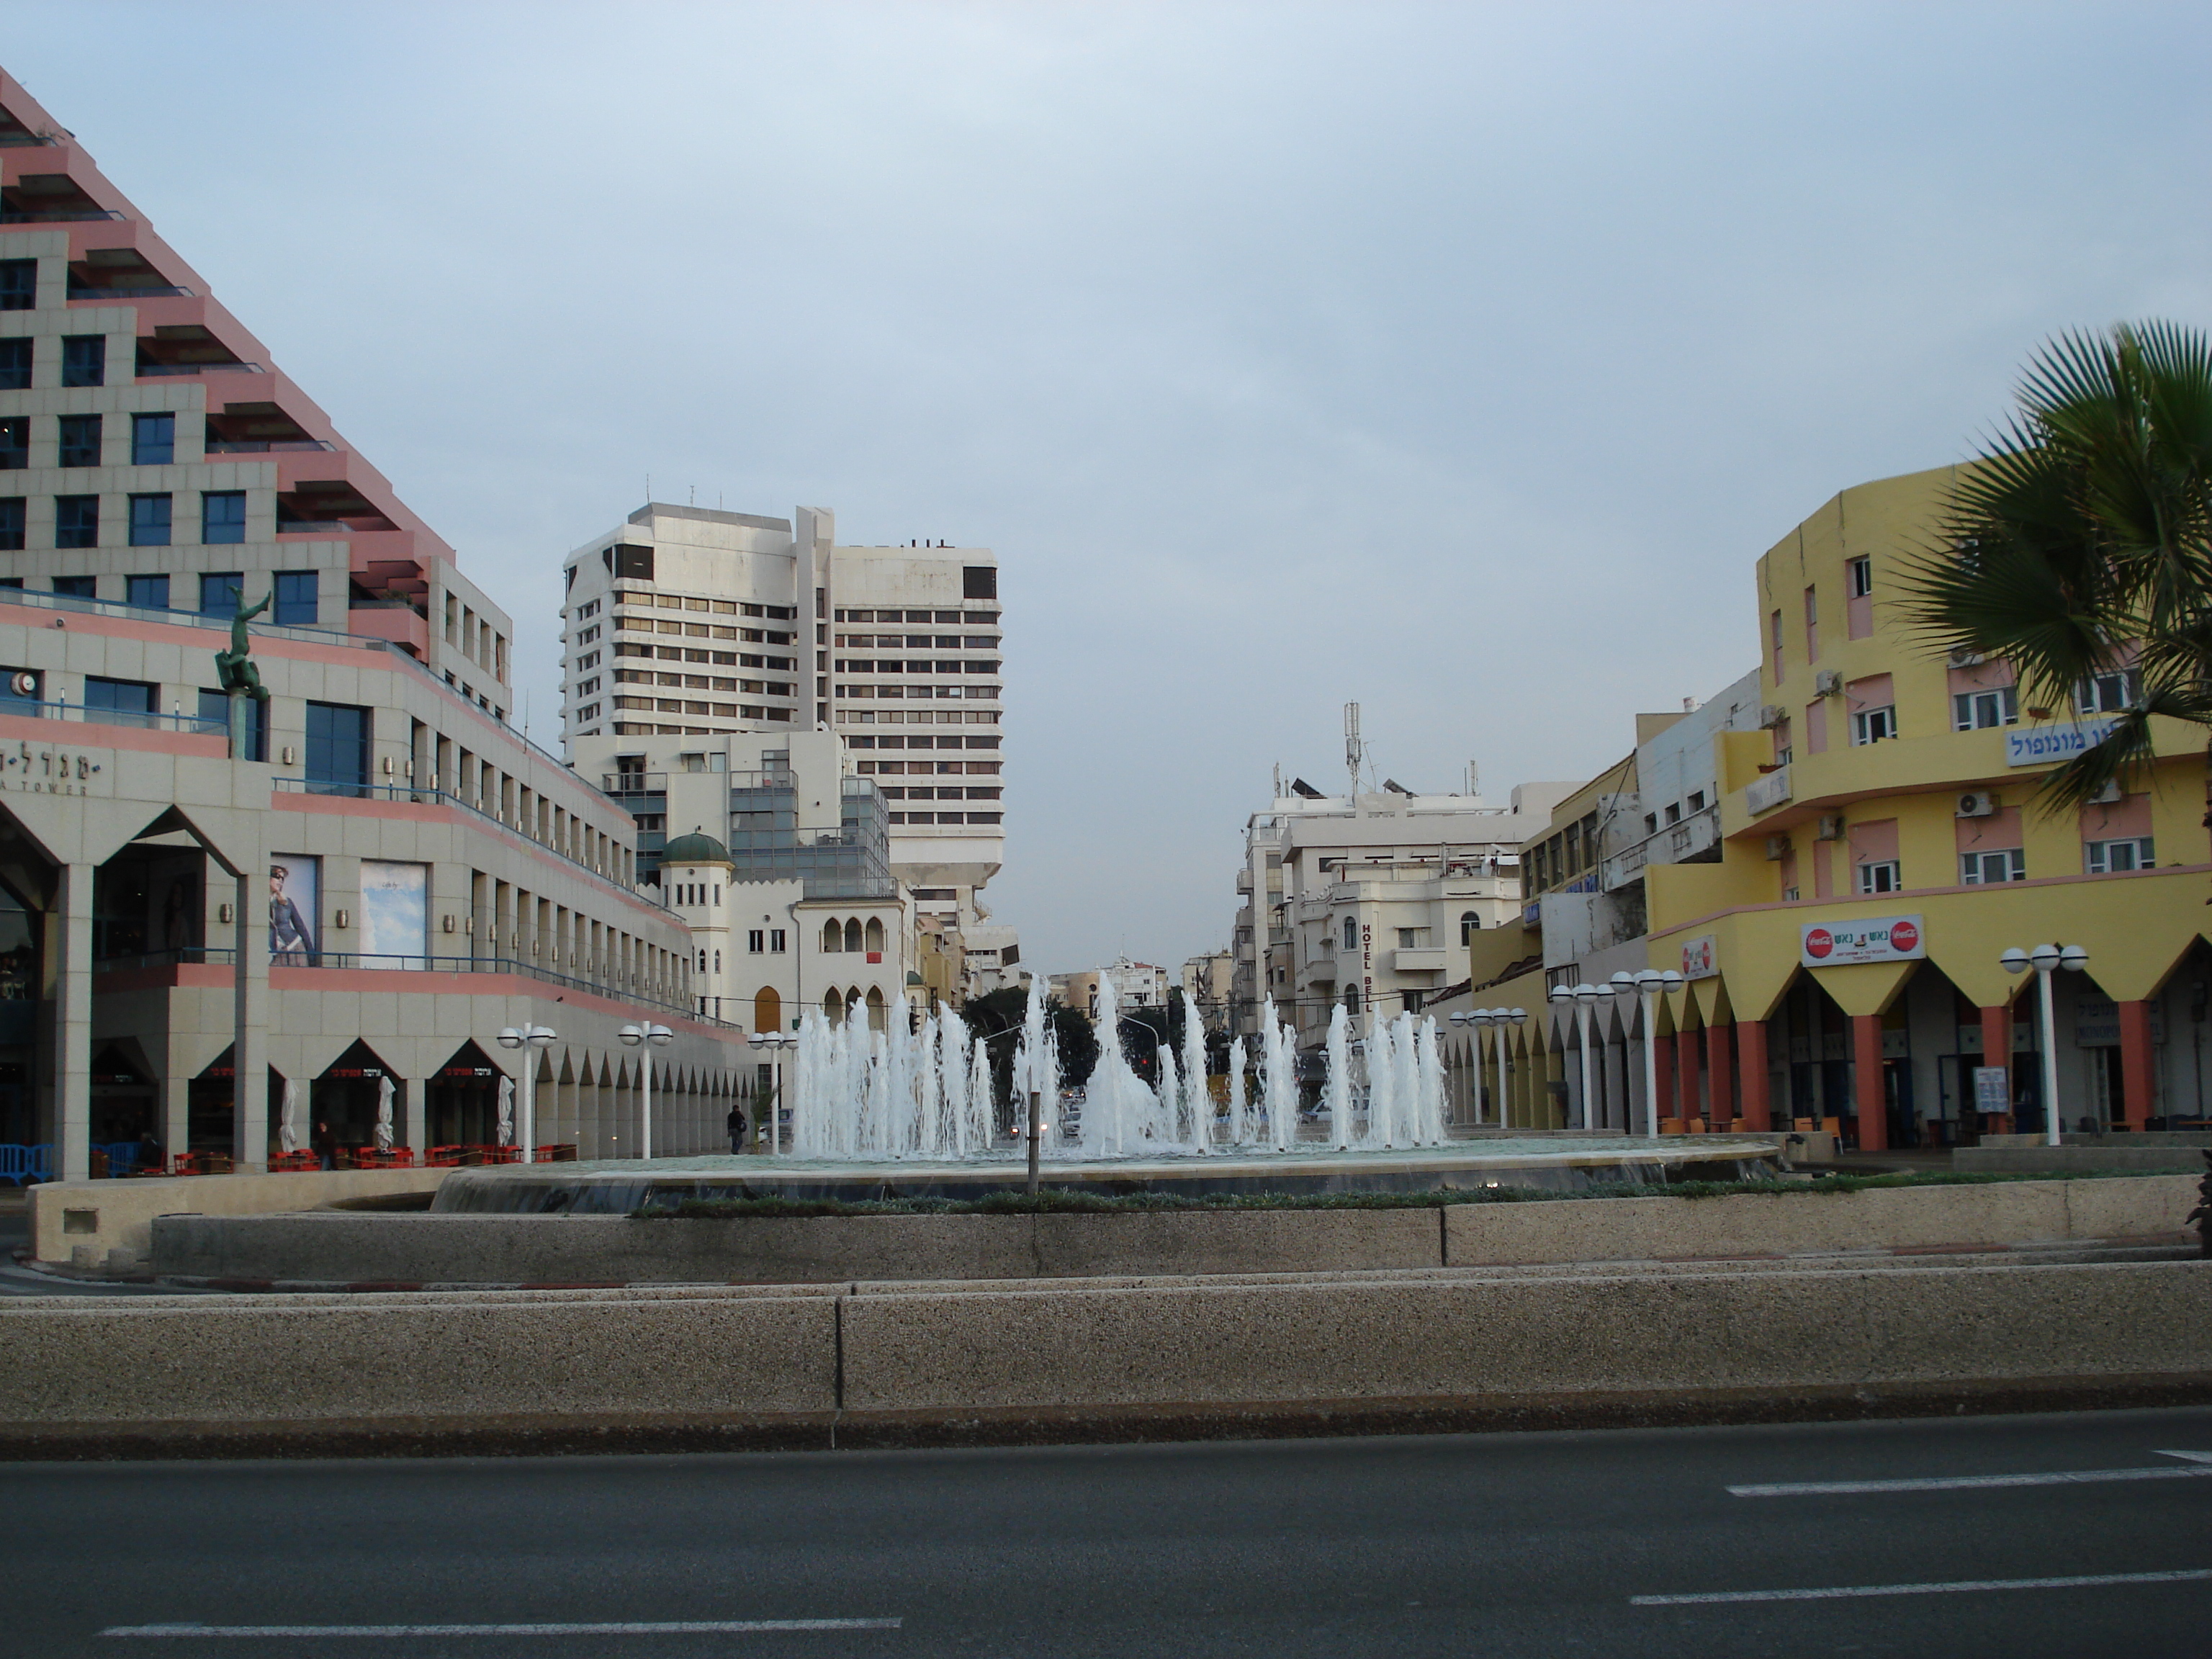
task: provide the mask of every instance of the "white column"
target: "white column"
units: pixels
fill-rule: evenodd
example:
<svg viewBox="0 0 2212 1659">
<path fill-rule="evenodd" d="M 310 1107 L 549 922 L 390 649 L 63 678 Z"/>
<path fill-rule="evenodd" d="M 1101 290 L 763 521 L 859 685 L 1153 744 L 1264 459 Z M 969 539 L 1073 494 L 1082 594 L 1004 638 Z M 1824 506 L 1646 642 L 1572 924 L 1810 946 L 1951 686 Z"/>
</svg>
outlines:
<svg viewBox="0 0 2212 1659">
<path fill-rule="evenodd" d="M 58 869 L 53 941 L 57 947 L 53 1100 L 55 1148 L 60 1179 L 79 1181 L 90 1178 L 90 1085 L 93 936 L 94 865 L 71 863 Z"/>
<path fill-rule="evenodd" d="M 268 1097 L 267 1019 L 269 971 L 267 945 L 268 887 L 265 872 L 250 871 L 235 881 L 236 902 L 234 1030 L 234 1164 L 239 1172 L 265 1171 L 268 1144 Z"/>
</svg>

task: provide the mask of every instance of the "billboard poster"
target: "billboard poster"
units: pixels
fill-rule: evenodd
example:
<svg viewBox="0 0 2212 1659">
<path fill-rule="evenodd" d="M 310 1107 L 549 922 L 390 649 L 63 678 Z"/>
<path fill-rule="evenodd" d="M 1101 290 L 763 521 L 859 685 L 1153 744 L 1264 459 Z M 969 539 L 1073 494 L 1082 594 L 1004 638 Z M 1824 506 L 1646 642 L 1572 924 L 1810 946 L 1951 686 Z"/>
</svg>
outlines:
<svg viewBox="0 0 2212 1659">
<path fill-rule="evenodd" d="M 1808 967 L 1885 963 L 1925 958 L 1922 918 L 1915 915 L 1803 924 L 1801 937 L 1801 962 Z"/>
<path fill-rule="evenodd" d="M 269 950 L 271 966 L 313 966 L 318 963 L 319 953 L 319 860 L 313 855 L 273 854 L 270 869 L 270 900 Z"/>
<path fill-rule="evenodd" d="M 423 967 L 428 951 L 429 867 L 427 864 L 365 860 L 361 864 L 362 949 L 366 966 L 396 969 Z"/>
</svg>

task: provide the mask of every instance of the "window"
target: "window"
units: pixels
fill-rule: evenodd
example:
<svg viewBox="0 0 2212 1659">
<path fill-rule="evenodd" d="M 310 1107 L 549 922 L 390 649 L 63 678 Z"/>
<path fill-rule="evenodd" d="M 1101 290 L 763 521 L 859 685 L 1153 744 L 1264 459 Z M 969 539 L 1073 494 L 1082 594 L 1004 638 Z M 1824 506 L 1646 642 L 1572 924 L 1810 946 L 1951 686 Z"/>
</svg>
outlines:
<svg viewBox="0 0 2212 1659">
<path fill-rule="evenodd" d="M 1473 932 L 1480 930 L 1481 924 L 1479 914 L 1470 911 L 1462 914 L 1460 919 L 1460 939 L 1462 945 L 1470 944 Z"/>
<path fill-rule="evenodd" d="M 1962 732 L 1997 727 L 2019 723 L 2016 687 L 2007 687 L 1997 690 L 1954 694 L 1954 730 Z"/>
<path fill-rule="evenodd" d="M 1357 987 L 1347 987 L 1344 993 L 1344 1005 L 1348 1014 L 1356 1018 L 1359 1012 L 1359 992 Z"/>
<path fill-rule="evenodd" d="M 319 619 L 318 574 L 313 571 L 276 572 L 271 620 L 281 625 L 314 626 Z"/>
<path fill-rule="evenodd" d="M 1851 715 L 1853 744 L 1866 744 L 1896 738 L 1898 734 L 1894 704 L 1856 712 Z"/>
<path fill-rule="evenodd" d="M 198 611 L 204 616 L 233 617 L 241 607 L 243 587 L 242 572 L 202 574 L 198 579 Z"/>
<path fill-rule="evenodd" d="M 166 574 L 132 575 L 126 578 L 126 602 L 134 608 L 168 609 L 170 577 Z"/>
<path fill-rule="evenodd" d="M 0 311 L 29 310 L 34 307 L 36 284 L 36 260 L 30 258 L 0 260 Z"/>
<path fill-rule="evenodd" d="M 29 418 L 18 416 L 0 421 L 0 470 L 23 470 L 28 465 Z"/>
<path fill-rule="evenodd" d="M 748 931 L 748 953 L 758 955 L 764 953 L 766 936 L 764 929 L 755 929 Z"/>
<path fill-rule="evenodd" d="M 309 702 L 306 705 L 304 773 L 309 793 L 325 794 L 363 793 L 369 779 L 370 715 L 366 708 Z"/>
<path fill-rule="evenodd" d="M 1693 814 L 1703 810 L 1706 805 L 1705 792 L 1699 791 L 1692 793 L 1687 799 L 1687 811 Z"/>
<path fill-rule="evenodd" d="M 166 546 L 171 544 L 172 496 L 167 493 L 136 495 L 130 496 L 130 544 L 136 546 Z"/>
<path fill-rule="evenodd" d="M 995 567 L 963 567 L 963 599 L 989 599 L 997 598 Z"/>
<path fill-rule="evenodd" d="M 1997 850 L 1962 854 L 1960 878 L 1963 884 L 1992 884 L 2026 880 L 2024 851 L 2021 849 Z"/>
<path fill-rule="evenodd" d="M 86 599 L 96 599 L 96 579 L 87 575 L 56 577 L 52 581 L 52 591 L 58 595 Z"/>
<path fill-rule="evenodd" d="M 2087 872 L 2093 874 L 2116 873 L 2154 868 L 2155 864 L 2154 837 L 2147 836 L 2086 842 Z"/>
<path fill-rule="evenodd" d="M 0 550 L 22 550 L 26 545 L 26 500 L 22 497 L 0 498 Z"/>
<path fill-rule="evenodd" d="M 2081 713 L 2093 714 L 2120 712 L 2135 705 L 2141 698 L 2140 676 L 2133 670 L 2124 670 L 2088 678 L 2077 689 L 2076 700 Z"/>
<path fill-rule="evenodd" d="M 204 544 L 241 544 L 246 538 L 246 494 L 242 491 L 204 492 L 202 538 Z"/>
<path fill-rule="evenodd" d="M 267 760 L 265 715 L 268 705 L 265 702 L 248 696 L 242 699 L 247 720 L 246 749 L 242 757 L 262 763 Z M 197 713 L 205 729 L 219 733 L 228 733 L 231 704 L 229 695 L 218 690 L 203 689 L 198 691 Z"/>
<path fill-rule="evenodd" d="M 1847 592 L 1851 599 L 1869 597 L 1872 590 L 1871 562 L 1869 556 L 1849 559 L 1846 562 Z"/>
<path fill-rule="evenodd" d="M 769 933 L 769 946 L 770 953 L 776 954 L 785 953 L 787 950 L 787 929 L 770 929 Z"/>
<path fill-rule="evenodd" d="M 1680 823 L 1681 810 L 1678 804 L 1670 804 L 1664 808 L 1665 822 L 1670 826 Z"/>
<path fill-rule="evenodd" d="M 95 495 L 59 496 L 55 499 L 56 514 L 55 547 L 59 548 L 91 548 L 99 542 L 99 499 Z"/>
<path fill-rule="evenodd" d="M 1647 836 L 1656 834 L 1660 823 L 1656 813 L 1648 813 L 1644 815 L 1644 830 Z"/>
<path fill-rule="evenodd" d="M 64 468 L 93 467 L 101 465 L 103 416 L 96 414 L 58 416 L 58 446 L 57 465 Z"/>
<path fill-rule="evenodd" d="M 1900 863 L 1897 860 L 1863 864 L 1857 866 L 1857 890 L 1863 894 L 1882 894 L 1898 891 L 1902 887 Z"/>
<path fill-rule="evenodd" d="M 27 338 L 0 340 L 0 390 L 19 390 L 30 388 L 32 383 L 33 361 L 33 342 Z"/>
<path fill-rule="evenodd" d="M 1424 949 L 1429 948 L 1431 939 L 1431 929 L 1425 926 L 1396 928 L 1398 948 L 1406 950 Z"/>
<path fill-rule="evenodd" d="M 64 337 L 61 384 L 65 387 L 89 387 L 103 386 L 105 380 L 106 339 L 104 336 Z"/>
<path fill-rule="evenodd" d="M 1342 948 L 1348 951 L 1357 949 L 1358 945 L 1358 928 L 1356 920 L 1347 916 L 1342 921 Z"/>
<path fill-rule="evenodd" d="M 631 580 L 650 582 L 654 580 L 654 548 L 648 546 L 618 544 L 602 550 L 603 563 L 617 580 Z"/>
<path fill-rule="evenodd" d="M 83 703 L 86 719 L 108 724 L 144 726 L 152 725 L 157 687 L 150 684 L 88 676 L 84 680 Z"/>
<path fill-rule="evenodd" d="M 175 416 L 173 413 L 135 414 L 132 418 L 132 447 L 131 460 L 133 465 L 168 465 L 174 460 Z"/>
</svg>

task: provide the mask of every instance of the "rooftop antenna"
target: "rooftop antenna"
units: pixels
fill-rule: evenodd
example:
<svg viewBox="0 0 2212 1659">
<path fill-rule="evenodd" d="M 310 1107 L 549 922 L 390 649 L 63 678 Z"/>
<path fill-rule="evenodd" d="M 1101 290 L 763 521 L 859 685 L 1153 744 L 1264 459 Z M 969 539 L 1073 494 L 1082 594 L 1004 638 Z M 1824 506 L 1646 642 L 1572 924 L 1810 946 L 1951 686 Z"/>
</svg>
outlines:
<svg viewBox="0 0 2212 1659">
<path fill-rule="evenodd" d="M 1467 793 L 1471 798 L 1479 798 L 1480 794 L 1479 763 L 1471 757 L 1466 766 Z"/>
<path fill-rule="evenodd" d="M 1277 762 L 1273 767 L 1273 785 L 1272 799 L 1279 799 L 1283 793 L 1280 763 Z"/>
<path fill-rule="evenodd" d="M 1344 704 L 1344 725 L 1346 742 L 1346 760 L 1350 778 L 1351 793 L 1355 798 L 1359 792 L 1359 771 L 1364 749 L 1360 736 L 1360 705 L 1356 702 Z"/>
</svg>

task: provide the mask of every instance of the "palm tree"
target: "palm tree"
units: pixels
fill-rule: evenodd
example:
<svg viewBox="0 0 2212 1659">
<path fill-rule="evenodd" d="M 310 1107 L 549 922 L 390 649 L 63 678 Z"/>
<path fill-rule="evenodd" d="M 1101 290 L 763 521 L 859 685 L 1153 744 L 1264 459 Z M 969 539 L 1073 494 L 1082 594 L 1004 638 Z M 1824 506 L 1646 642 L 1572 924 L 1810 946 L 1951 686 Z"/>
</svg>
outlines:
<svg viewBox="0 0 2212 1659">
<path fill-rule="evenodd" d="M 2032 361 L 2017 390 L 2015 415 L 1948 489 L 1939 545 L 1910 566 L 1902 609 L 1910 624 L 1936 649 L 2008 658 L 2014 665 L 2021 702 L 2035 709 L 2067 710 L 2085 685 L 2104 676 L 2132 674 L 2128 700 L 2105 738 L 2051 772 L 2041 792 L 2048 811 L 2087 804 L 2153 756 L 2153 720 L 2164 716 L 2212 729 L 2212 347 L 2201 331 L 2156 320 L 2051 340 Z"/>
</svg>

